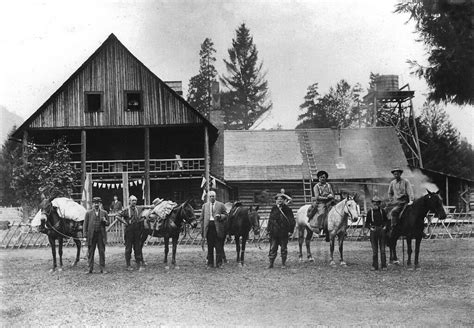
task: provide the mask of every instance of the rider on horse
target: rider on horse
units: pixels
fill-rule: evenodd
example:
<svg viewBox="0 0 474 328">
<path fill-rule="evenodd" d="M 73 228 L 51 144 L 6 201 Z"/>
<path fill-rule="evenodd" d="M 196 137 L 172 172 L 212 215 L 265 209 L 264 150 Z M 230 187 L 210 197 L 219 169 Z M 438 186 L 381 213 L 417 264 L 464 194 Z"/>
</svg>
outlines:
<svg viewBox="0 0 474 328">
<path fill-rule="evenodd" d="M 393 207 L 389 214 L 391 220 L 391 224 L 392 232 L 397 226 L 402 213 L 407 206 L 412 204 L 414 199 L 414 193 L 412 187 L 410 183 L 407 179 L 401 177 L 403 170 L 399 167 L 395 167 L 391 172 L 395 178 L 390 183 L 388 191 L 388 197 L 390 202 Z"/>
<path fill-rule="evenodd" d="M 326 171 L 321 170 L 317 173 L 318 183 L 314 187 L 314 193 L 315 197 L 312 206 L 308 211 L 308 217 L 310 220 L 311 227 L 315 225 L 312 223 L 314 215 L 316 217 L 317 221 L 315 226 L 319 231 L 320 236 L 324 235 L 323 229 L 324 227 L 324 222 L 327 217 L 330 207 L 334 200 L 334 194 L 331 186 L 328 182 L 327 184 L 328 174 Z"/>
</svg>

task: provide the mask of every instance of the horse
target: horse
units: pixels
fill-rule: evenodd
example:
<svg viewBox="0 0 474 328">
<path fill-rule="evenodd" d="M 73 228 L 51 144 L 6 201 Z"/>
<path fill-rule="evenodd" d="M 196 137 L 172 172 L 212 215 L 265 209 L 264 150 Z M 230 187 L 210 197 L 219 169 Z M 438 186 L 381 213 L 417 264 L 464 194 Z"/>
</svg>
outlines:
<svg viewBox="0 0 474 328">
<path fill-rule="evenodd" d="M 172 238 L 172 255 L 171 264 L 173 268 L 179 269 L 176 265 L 176 253 L 179 235 L 183 227 L 183 222 L 190 224 L 193 229 L 197 226 L 197 220 L 194 213 L 194 209 L 191 205 L 189 200 L 188 200 L 174 208 L 166 218 L 162 228 L 159 230 L 155 230 L 152 228 L 153 224 L 151 219 L 147 216 L 144 221 L 144 225 L 141 237 L 141 245 L 142 249 L 148 235 L 155 237 L 163 237 L 165 247 L 164 249 L 165 255 L 163 263 L 165 264 L 165 269 L 169 269 L 168 263 L 169 243 L 169 239 Z M 145 210 L 141 215 L 146 215 Z"/>
<path fill-rule="evenodd" d="M 424 223 L 424 219 L 429 211 L 433 211 L 441 221 L 446 218 L 446 213 L 444 209 L 441 196 L 439 195 L 439 191 L 433 192 L 427 190 L 427 194 L 415 200 L 412 205 L 409 205 L 402 211 L 399 226 L 389 233 L 388 244 L 390 251 L 390 264 L 399 264 L 396 252 L 396 246 L 398 239 L 402 236 L 406 236 L 408 258 L 407 261 L 407 267 L 411 269 L 411 263 L 412 247 L 411 243 L 412 239 L 415 239 L 415 256 L 414 261 L 415 269 L 419 268 L 419 254 L 421 241 L 423 237 Z"/>
<path fill-rule="evenodd" d="M 338 238 L 340 261 L 340 266 L 347 266 L 343 259 L 343 243 L 348 225 L 349 216 L 354 223 L 360 215 L 359 207 L 354 198 L 348 196 L 332 207 L 328 214 L 327 221 L 327 228 L 326 241 L 330 241 L 330 265 L 334 267 L 335 263 L 333 257 L 336 235 Z"/>
<path fill-rule="evenodd" d="M 73 238 L 75 244 L 77 249 L 76 258 L 72 266 L 76 266 L 79 261 L 82 242 L 78 235 L 79 231 L 82 235 L 83 225 L 83 221 L 78 221 L 68 220 L 61 218 L 50 200 L 44 200 L 41 205 L 41 220 L 46 220 L 44 228 L 40 228 L 40 231 L 48 236 L 49 243 L 51 248 L 53 260 L 53 268 L 49 271 L 53 272 L 57 269 L 56 250 L 55 241 L 58 240 L 58 244 L 59 266 L 58 271 L 62 271 L 63 261 L 62 263 L 63 247 L 63 242 L 64 238 Z"/>
<path fill-rule="evenodd" d="M 298 256 L 301 263 L 303 260 L 303 254 L 302 250 L 303 240 L 305 240 L 305 242 L 307 253 L 307 260 L 314 263 L 314 259 L 312 256 L 310 248 L 310 243 L 313 236 L 313 231 L 309 223 L 309 219 L 307 213 L 311 205 L 307 205 L 303 205 L 297 212 L 296 217 L 296 225 L 298 233 L 299 254 Z M 306 239 L 305 236 L 305 230 L 306 232 Z"/>
<path fill-rule="evenodd" d="M 260 219 L 258 212 L 258 205 L 256 208 L 243 206 L 241 202 L 234 203 L 229 211 L 229 215 L 226 224 L 226 231 L 229 236 L 235 236 L 235 240 L 237 256 L 237 263 L 244 267 L 244 259 L 246 244 L 250 231 L 252 228 L 255 235 L 259 235 L 260 231 L 259 223 Z"/>
</svg>

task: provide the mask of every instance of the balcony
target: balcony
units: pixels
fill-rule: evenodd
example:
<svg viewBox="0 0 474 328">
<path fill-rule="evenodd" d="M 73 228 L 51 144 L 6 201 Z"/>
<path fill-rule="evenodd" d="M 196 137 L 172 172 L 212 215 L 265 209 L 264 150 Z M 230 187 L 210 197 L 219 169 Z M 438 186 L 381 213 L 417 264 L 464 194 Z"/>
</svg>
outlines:
<svg viewBox="0 0 474 328">
<path fill-rule="evenodd" d="M 188 173 L 203 172 L 205 168 L 205 162 L 204 158 L 176 158 L 172 159 L 150 159 L 150 173 L 170 173 L 177 172 Z M 94 160 L 92 161 L 86 161 L 86 173 L 124 173 L 122 172 L 142 174 L 145 170 L 145 160 Z M 74 161 L 70 162 L 75 170 L 80 171 L 81 169 L 81 161 Z"/>
</svg>

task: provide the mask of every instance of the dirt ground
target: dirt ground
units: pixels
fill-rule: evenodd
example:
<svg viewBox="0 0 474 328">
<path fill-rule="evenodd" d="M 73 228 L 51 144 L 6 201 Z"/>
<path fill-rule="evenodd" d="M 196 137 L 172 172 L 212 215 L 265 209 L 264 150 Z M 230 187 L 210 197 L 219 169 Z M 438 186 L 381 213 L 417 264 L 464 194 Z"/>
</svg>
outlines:
<svg viewBox="0 0 474 328">
<path fill-rule="evenodd" d="M 474 326 L 473 301 L 473 253 L 474 239 L 458 240 L 423 240 L 420 258 L 421 270 L 412 271 L 402 266 L 389 266 L 388 271 L 370 271 L 371 253 L 369 242 L 345 242 L 346 267 L 328 265 L 328 244 L 316 240 L 312 245 L 315 262 L 297 262 L 297 242 L 291 242 L 289 246 L 289 267 L 281 270 L 279 257 L 273 270 L 266 269 L 267 263 L 268 244 L 262 244 L 260 249 L 253 245 L 248 246 L 245 267 L 239 267 L 235 262 L 235 245 L 226 245 L 227 258 L 232 259 L 223 269 L 206 270 L 204 253 L 199 246 L 179 246 L 177 258 L 179 268 L 166 270 L 162 262 L 163 246 L 150 246 L 143 248 L 148 265 L 145 271 L 126 272 L 122 247 L 110 247 L 106 248 L 107 274 L 86 275 L 87 264 L 84 259 L 74 268 L 70 266 L 74 257 L 75 249 L 68 247 L 64 253 L 65 265 L 63 272 L 49 273 L 52 264 L 50 250 L 46 248 L 35 249 L 0 250 L 1 274 L 1 325 L 18 327 L 31 326 L 305 326 L 468 326 Z M 401 245 L 398 252 L 401 259 Z"/>
</svg>

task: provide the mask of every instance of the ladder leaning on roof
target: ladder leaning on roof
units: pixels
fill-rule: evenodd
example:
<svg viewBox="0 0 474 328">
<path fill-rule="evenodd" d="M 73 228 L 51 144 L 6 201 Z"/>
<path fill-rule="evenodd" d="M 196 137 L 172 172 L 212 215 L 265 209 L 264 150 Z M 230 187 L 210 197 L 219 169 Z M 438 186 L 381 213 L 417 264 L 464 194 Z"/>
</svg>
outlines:
<svg viewBox="0 0 474 328">
<path fill-rule="evenodd" d="M 308 133 L 304 130 L 301 135 L 302 142 L 303 146 L 303 152 L 306 159 L 309 175 L 309 180 L 305 178 L 305 176 L 303 173 L 303 184 L 304 200 L 306 204 L 311 203 L 313 195 L 312 194 L 312 188 L 314 177 L 317 173 L 317 169 L 314 157 L 310 143 Z"/>
</svg>

